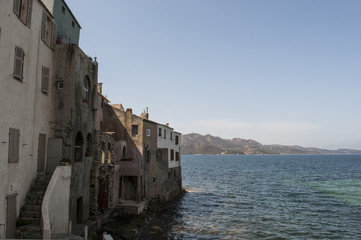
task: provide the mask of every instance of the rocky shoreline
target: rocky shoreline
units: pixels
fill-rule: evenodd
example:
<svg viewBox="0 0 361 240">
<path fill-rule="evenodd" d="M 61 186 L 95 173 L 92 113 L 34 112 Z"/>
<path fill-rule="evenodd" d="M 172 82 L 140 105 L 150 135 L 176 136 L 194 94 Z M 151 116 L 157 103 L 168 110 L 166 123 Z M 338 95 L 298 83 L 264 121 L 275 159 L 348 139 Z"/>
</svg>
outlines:
<svg viewBox="0 0 361 240">
<path fill-rule="evenodd" d="M 141 214 L 137 216 L 119 214 L 119 211 L 115 210 L 111 217 L 99 227 L 89 233 L 89 240 L 97 240 L 102 239 L 104 232 L 111 235 L 114 240 L 123 240 L 146 239 L 168 239 L 170 228 L 170 218 L 176 207 L 182 198 L 187 192 L 184 188 L 180 196 L 179 196 L 167 202 L 153 201 L 149 203 L 146 210 Z M 166 215 L 168 217 L 162 217 Z"/>
</svg>

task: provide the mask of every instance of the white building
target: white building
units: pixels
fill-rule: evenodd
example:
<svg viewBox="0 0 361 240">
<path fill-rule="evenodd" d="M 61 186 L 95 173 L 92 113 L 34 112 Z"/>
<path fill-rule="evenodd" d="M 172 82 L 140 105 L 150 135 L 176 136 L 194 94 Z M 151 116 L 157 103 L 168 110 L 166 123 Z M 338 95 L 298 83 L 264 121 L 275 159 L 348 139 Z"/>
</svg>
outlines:
<svg viewBox="0 0 361 240">
<path fill-rule="evenodd" d="M 52 133 L 49 124 L 52 120 L 51 112 L 52 96 L 52 54 L 55 41 L 55 25 L 53 17 L 40 0 L 5 0 L 0 2 L 0 110 L 1 114 L 0 127 L 0 238 L 15 238 L 16 219 L 23 204 L 31 183 L 36 176 L 37 172 L 43 172 L 46 166 L 47 140 Z"/>
<path fill-rule="evenodd" d="M 158 134 L 157 143 L 157 148 L 161 148 L 168 149 L 168 168 L 175 168 L 180 167 L 180 144 L 181 134 L 177 132 L 175 132 L 173 128 L 169 127 L 169 124 L 161 125 L 163 124 L 158 124 L 158 131 L 157 136 Z"/>
</svg>

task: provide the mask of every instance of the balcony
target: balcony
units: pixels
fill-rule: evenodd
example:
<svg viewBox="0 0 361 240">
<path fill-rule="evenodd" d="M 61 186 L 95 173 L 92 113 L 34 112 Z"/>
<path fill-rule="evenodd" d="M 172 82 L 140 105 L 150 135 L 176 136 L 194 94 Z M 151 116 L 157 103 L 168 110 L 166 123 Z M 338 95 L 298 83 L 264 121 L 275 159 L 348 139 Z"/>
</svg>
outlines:
<svg viewBox="0 0 361 240">
<path fill-rule="evenodd" d="M 142 174 L 142 167 L 140 161 L 120 161 L 119 164 L 122 177 L 123 176 L 141 176 Z"/>
</svg>

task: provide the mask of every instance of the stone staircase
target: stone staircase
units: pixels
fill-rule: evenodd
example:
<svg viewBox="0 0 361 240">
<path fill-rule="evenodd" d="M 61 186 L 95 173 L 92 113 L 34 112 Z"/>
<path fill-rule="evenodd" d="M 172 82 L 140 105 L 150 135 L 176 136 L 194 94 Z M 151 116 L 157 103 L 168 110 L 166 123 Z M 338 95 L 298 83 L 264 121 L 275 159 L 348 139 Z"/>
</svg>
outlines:
<svg viewBox="0 0 361 240">
<path fill-rule="evenodd" d="M 21 209 L 19 217 L 17 222 L 19 226 L 17 228 L 17 234 L 18 238 L 27 239 L 42 239 L 41 228 L 41 208 L 43 199 L 48 185 L 52 175 L 47 175 L 39 173 L 36 178 L 35 182 L 31 186 L 30 190 L 26 197 L 25 206 Z"/>
</svg>

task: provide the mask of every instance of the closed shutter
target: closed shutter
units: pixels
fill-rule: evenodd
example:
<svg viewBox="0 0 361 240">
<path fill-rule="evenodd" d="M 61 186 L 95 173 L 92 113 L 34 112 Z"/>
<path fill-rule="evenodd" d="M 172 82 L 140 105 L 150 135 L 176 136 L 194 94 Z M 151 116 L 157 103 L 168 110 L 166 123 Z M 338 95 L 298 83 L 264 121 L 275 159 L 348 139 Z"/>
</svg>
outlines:
<svg viewBox="0 0 361 240">
<path fill-rule="evenodd" d="M 30 28 L 31 24 L 32 12 L 33 0 L 29 0 L 27 8 L 27 18 L 26 22 L 27 26 L 29 26 Z"/>
<path fill-rule="evenodd" d="M 21 80 L 23 79 L 23 71 L 24 57 L 24 53 L 23 49 L 19 48 L 20 47 L 15 47 L 15 54 L 14 71 L 13 76 L 18 79 Z"/>
<path fill-rule="evenodd" d="M 42 18 L 41 33 L 41 39 L 44 41 L 46 41 L 46 29 L 47 13 L 46 15 L 45 11 L 43 11 Z"/>
<path fill-rule="evenodd" d="M 19 143 L 20 133 L 19 129 L 10 128 L 9 131 L 9 151 L 8 156 L 9 154 L 8 161 L 11 162 L 18 162 L 19 160 Z"/>
<path fill-rule="evenodd" d="M 13 9 L 14 13 L 19 17 L 20 16 L 20 12 L 21 2 L 20 0 L 14 0 L 14 4 Z"/>
<path fill-rule="evenodd" d="M 55 49 L 56 41 L 56 24 L 54 20 L 52 23 L 51 41 L 51 43 L 50 44 L 52 49 Z"/>
<path fill-rule="evenodd" d="M 26 24 L 27 20 L 27 11 L 29 0 L 22 0 L 21 3 L 20 18 L 23 23 Z"/>
<path fill-rule="evenodd" d="M 47 94 L 49 90 L 49 68 L 45 67 L 42 67 L 42 77 L 41 90 L 42 92 Z"/>
</svg>

